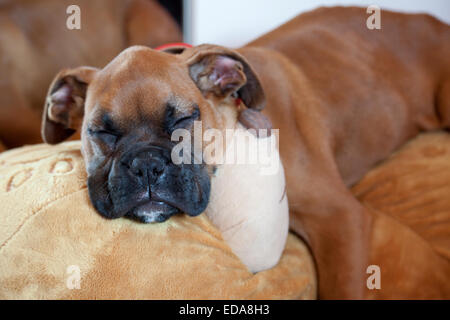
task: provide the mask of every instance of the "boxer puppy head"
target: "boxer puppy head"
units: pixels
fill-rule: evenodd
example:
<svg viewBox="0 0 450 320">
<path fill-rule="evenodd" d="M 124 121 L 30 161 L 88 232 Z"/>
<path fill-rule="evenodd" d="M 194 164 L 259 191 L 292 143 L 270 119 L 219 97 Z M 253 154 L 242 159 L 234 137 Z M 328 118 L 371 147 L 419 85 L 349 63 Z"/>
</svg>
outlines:
<svg viewBox="0 0 450 320">
<path fill-rule="evenodd" d="M 242 114 L 242 121 L 248 126 L 256 128 L 267 125 L 257 115 L 264 105 L 264 95 L 259 81 L 244 58 L 234 51 L 216 46 L 205 45 L 184 50 L 162 52 L 139 46 L 129 48 L 121 53 L 103 69 L 84 67 L 60 71 L 49 88 L 43 118 L 42 135 L 45 142 L 54 144 L 65 140 L 81 127 L 82 150 L 88 175 L 88 188 L 91 201 L 98 212 L 106 218 L 134 217 L 144 222 L 160 222 L 179 212 L 194 216 L 204 211 L 208 204 L 213 166 L 200 163 L 173 164 L 170 152 L 175 144 L 171 139 L 171 134 L 177 129 L 193 130 L 194 121 L 201 121 L 203 130 L 210 128 L 223 129 L 238 118 L 234 99 L 239 97 L 248 108 Z"/>
</svg>

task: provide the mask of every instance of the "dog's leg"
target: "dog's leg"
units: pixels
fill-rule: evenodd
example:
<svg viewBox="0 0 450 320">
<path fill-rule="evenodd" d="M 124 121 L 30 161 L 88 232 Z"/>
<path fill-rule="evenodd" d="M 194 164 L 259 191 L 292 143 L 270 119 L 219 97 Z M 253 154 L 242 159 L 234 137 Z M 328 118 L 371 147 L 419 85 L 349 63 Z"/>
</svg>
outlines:
<svg viewBox="0 0 450 320">
<path fill-rule="evenodd" d="M 437 112 L 441 120 L 443 127 L 447 129 L 450 129 L 450 79 L 449 79 L 441 83 L 436 96 L 436 104 Z"/>
<path fill-rule="evenodd" d="M 351 193 L 341 180 L 337 171 L 329 175 L 323 168 L 315 170 L 310 168 L 307 175 L 302 177 L 303 181 L 288 192 L 288 198 L 292 200 L 290 204 L 291 218 L 291 228 L 306 239 L 313 253 L 318 271 L 319 293 L 319 299 L 364 299 L 366 270 L 368 264 L 371 233 L 371 217 L 369 213 L 363 206 Z"/>
</svg>

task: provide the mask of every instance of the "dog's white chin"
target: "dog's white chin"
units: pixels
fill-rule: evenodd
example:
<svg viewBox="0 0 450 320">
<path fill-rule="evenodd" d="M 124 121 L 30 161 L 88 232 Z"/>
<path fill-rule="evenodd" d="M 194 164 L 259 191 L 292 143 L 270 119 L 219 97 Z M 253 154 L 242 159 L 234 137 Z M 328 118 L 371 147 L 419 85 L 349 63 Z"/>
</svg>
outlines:
<svg viewBox="0 0 450 320">
<path fill-rule="evenodd" d="M 138 207 L 133 210 L 133 214 L 142 221 L 146 223 L 151 223 L 162 222 L 168 219 L 170 216 L 179 210 L 163 202 L 157 201 L 150 201 Z"/>
</svg>

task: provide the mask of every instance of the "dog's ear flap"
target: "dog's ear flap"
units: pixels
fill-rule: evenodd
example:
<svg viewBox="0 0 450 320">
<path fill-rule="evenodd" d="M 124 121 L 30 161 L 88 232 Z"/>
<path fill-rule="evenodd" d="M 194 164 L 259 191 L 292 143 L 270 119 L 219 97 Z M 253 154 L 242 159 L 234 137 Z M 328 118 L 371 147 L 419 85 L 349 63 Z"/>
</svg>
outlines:
<svg viewBox="0 0 450 320">
<path fill-rule="evenodd" d="M 248 129 L 254 129 L 257 137 L 259 137 L 262 129 L 266 136 L 270 136 L 272 132 L 272 124 L 270 120 L 266 116 L 260 112 L 253 109 L 243 109 L 239 114 L 238 120 L 242 125 Z"/>
<path fill-rule="evenodd" d="M 225 98 L 233 94 L 240 98 L 249 109 L 262 110 L 265 105 L 265 95 L 263 89 L 257 76 L 244 57 L 235 51 L 217 46 L 204 45 L 197 47 L 195 52 L 188 61 L 189 71 L 191 77 L 205 96 L 212 94 L 220 98 Z"/>
<path fill-rule="evenodd" d="M 84 113 L 84 108 L 87 88 L 98 69 L 87 67 L 80 67 L 72 69 L 66 69 L 59 72 L 52 82 L 49 88 L 45 103 L 41 130 L 41 134 L 44 142 L 51 144 L 55 144 L 65 140 L 75 133 L 80 126 Z"/>
</svg>

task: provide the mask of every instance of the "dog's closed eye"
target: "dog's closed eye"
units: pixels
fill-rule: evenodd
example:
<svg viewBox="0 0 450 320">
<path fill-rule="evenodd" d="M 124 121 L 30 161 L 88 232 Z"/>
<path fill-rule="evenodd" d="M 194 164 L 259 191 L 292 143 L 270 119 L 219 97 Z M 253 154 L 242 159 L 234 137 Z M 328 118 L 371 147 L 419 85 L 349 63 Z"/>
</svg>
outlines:
<svg viewBox="0 0 450 320">
<path fill-rule="evenodd" d="M 116 144 L 120 137 L 119 133 L 111 132 L 106 130 L 100 129 L 95 129 L 89 128 L 88 131 L 89 135 L 91 136 L 99 139 L 110 148 L 114 148 Z"/>
<path fill-rule="evenodd" d="M 164 123 L 164 130 L 170 134 L 177 129 L 183 128 L 187 128 L 196 120 L 200 119 L 200 114 L 199 107 L 196 105 L 191 113 L 177 116 L 175 113 L 175 108 L 171 106 L 168 106 L 165 116 Z"/>
<path fill-rule="evenodd" d="M 102 120 L 100 124 L 96 125 L 95 124 L 89 127 L 88 130 L 89 135 L 102 141 L 108 148 L 113 149 L 118 141 L 122 135 L 119 130 L 114 123 L 109 115 L 106 112 L 101 118 Z"/>
</svg>

